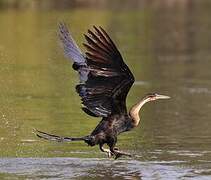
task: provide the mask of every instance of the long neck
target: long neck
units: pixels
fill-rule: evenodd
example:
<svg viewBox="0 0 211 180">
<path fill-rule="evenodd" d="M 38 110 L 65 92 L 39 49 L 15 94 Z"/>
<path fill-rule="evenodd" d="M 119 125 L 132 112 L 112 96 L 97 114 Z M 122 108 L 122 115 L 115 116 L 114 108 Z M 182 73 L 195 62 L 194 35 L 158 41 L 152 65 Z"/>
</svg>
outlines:
<svg viewBox="0 0 211 180">
<path fill-rule="evenodd" d="M 138 125 L 140 121 L 139 112 L 141 108 L 142 108 L 145 103 L 149 102 L 149 98 L 145 98 L 147 97 L 143 98 L 143 99 L 133 106 L 131 108 L 129 112 L 129 116 L 130 115 L 132 119 L 132 123 L 134 127 L 138 126 Z"/>
</svg>

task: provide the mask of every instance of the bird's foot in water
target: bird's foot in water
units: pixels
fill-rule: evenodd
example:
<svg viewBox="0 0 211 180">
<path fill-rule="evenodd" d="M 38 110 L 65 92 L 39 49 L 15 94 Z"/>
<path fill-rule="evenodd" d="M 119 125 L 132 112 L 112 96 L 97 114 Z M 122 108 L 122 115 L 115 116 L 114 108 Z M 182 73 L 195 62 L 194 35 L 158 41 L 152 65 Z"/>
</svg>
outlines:
<svg viewBox="0 0 211 180">
<path fill-rule="evenodd" d="M 118 148 L 114 148 L 113 153 L 112 151 L 112 155 L 113 155 L 115 160 L 121 157 L 122 156 L 126 156 L 131 157 L 132 155 L 128 153 L 124 152 L 118 150 Z"/>
<path fill-rule="evenodd" d="M 100 146 L 100 149 L 102 152 L 106 152 L 108 156 L 108 158 L 114 157 L 112 158 L 117 159 L 121 157 L 122 156 L 126 156 L 130 157 L 133 155 L 120 151 L 119 150 L 117 147 L 112 148 L 114 149 L 107 149 L 102 147 L 104 146 Z"/>
<path fill-rule="evenodd" d="M 126 156 L 131 157 L 132 155 L 128 153 L 120 151 L 119 150 L 116 146 L 113 150 L 112 152 L 110 149 L 104 149 L 104 152 L 106 152 L 108 156 L 108 158 L 109 158 L 113 157 L 115 160 L 123 156 Z"/>
</svg>

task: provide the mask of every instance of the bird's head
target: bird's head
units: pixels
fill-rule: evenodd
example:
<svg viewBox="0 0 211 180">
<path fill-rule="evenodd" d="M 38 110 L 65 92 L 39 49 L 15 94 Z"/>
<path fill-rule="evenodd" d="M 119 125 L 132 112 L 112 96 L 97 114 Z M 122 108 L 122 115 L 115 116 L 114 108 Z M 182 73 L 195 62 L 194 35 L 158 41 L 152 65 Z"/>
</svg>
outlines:
<svg viewBox="0 0 211 180">
<path fill-rule="evenodd" d="M 154 101 L 160 99 L 169 99 L 170 97 L 165 95 L 161 95 L 156 93 L 149 93 L 151 94 L 147 94 L 145 98 L 147 102 L 152 101 Z"/>
<path fill-rule="evenodd" d="M 141 100 L 136 104 L 133 106 L 131 108 L 129 112 L 129 113 L 132 118 L 133 126 L 136 127 L 139 123 L 140 119 L 139 114 L 139 112 L 143 105 L 147 103 L 147 102 L 154 101 L 160 99 L 169 99 L 170 97 L 165 95 L 161 95 L 156 93 L 151 93 L 149 94 L 148 94 Z"/>
</svg>

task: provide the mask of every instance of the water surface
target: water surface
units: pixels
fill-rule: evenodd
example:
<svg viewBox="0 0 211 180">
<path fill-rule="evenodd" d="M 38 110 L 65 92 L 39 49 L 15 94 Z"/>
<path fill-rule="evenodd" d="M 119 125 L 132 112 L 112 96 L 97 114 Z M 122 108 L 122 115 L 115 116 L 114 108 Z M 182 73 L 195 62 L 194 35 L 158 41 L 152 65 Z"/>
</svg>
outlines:
<svg viewBox="0 0 211 180">
<path fill-rule="evenodd" d="M 203 3 L 194 3 L 188 6 L 169 7 L 164 6 L 140 8 L 125 10 L 105 9 L 101 10 L 91 9 L 77 9 L 62 11 L 0 11 L 1 32 L 0 37 L 0 97 L 1 101 L 0 108 L 0 177 L 5 179 L 16 178 L 43 179 L 47 178 L 56 179 L 87 179 L 87 175 L 93 179 L 105 178 L 122 179 L 207 179 L 211 178 L 211 122 L 210 118 L 211 98 L 211 58 L 210 48 L 211 36 L 211 30 L 210 13 Z M 75 85 L 77 81 L 77 75 L 71 68 L 70 62 L 63 56 L 63 52 L 59 44 L 57 34 L 57 26 L 59 21 L 65 21 L 70 28 L 75 39 L 81 45 L 84 40 L 82 34 L 93 25 L 100 25 L 106 29 L 119 48 L 126 62 L 134 74 L 136 81 L 128 96 L 127 103 L 128 108 L 149 92 L 157 92 L 171 96 L 172 100 L 166 101 L 153 102 L 146 105 L 141 112 L 141 125 L 132 131 L 121 135 L 118 140 L 118 148 L 133 154 L 132 158 L 124 158 L 118 161 L 108 160 L 105 154 L 101 153 L 97 147 L 91 148 L 80 142 L 69 144 L 64 144 L 42 141 L 36 138 L 32 131 L 35 128 L 52 133 L 68 136 L 81 136 L 86 135 L 95 127 L 99 120 L 88 116 L 81 111 L 80 99 L 75 92 Z"/>
</svg>

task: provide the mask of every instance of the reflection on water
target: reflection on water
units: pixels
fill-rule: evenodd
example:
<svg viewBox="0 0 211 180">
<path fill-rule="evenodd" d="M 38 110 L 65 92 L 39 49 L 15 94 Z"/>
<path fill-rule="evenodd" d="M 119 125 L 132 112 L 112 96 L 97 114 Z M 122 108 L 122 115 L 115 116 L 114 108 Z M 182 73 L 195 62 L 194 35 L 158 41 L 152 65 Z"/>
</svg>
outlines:
<svg viewBox="0 0 211 180">
<path fill-rule="evenodd" d="M 202 1 L 195 1 L 186 6 L 148 6 L 142 9 L 115 11 L 111 10 L 77 9 L 66 11 L 0 11 L 1 32 L 0 37 L 0 97 L 1 101 L 0 108 L 0 117 L 1 121 L 0 128 L 0 170 L 1 176 L 9 178 L 17 176 L 29 178 L 78 178 L 83 179 L 88 175 L 97 180 L 104 176 L 116 178 L 137 179 L 141 178 L 146 179 L 168 179 L 172 177 L 186 179 L 194 177 L 199 179 L 211 177 L 211 141 L 211 123 L 210 118 L 211 96 L 210 46 L 211 32 L 210 12 Z M 65 21 L 71 28 L 72 33 L 77 41 L 81 44 L 84 40 L 82 34 L 94 24 L 103 26 L 109 33 L 116 43 L 122 53 L 125 60 L 136 77 L 136 81 L 128 97 L 127 103 L 129 107 L 146 94 L 150 92 L 157 92 L 171 96 L 172 100 L 167 101 L 151 102 L 144 107 L 141 113 L 141 126 L 133 131 L 120 135 L 117 147 L 134 155 L 131 159 L 115 161 L 105 159 L 105 154 L 100 153 L 98 147 L 90 148 L 79 142 L 68 144 L 63 144 L 41 141 L 35 137 L 31 130 L 35 128 L 52 133 L 69 136 L 81 136 L 86 135 L 95 127 L 99 120 L 85 115 L 80 109 L 80 100 L 75 91 L 75 85 L 77 81 L 77 75 L 72 71 L 70 63 L 63 57 L 63 51 L 59 45 L 56 33 L 58 21 Z M 19 159 L 7 157 L 19 157 Z"/>
<path fill-rule="evenodd" d="M 198 165 L 200 165 L 196 170 L 193 165 L 189 165 L 186 161 L 148 161 L 146 162 L 134 160 L 121 160 L 115 161 L 104 159 L 100 159 L 92 158 L 94 159 L 85 158 L 87 159 L 79 158 L 5 158 L 0 160 L 0 177 L 4 178 L 6 173 L 10 174 L 10 178 L 18 177 L 20 178 L 29 179 L 33 178 L 40 179 L 102 179 L 100 178 L 109 179 L 131 179 L 135 180 L 142 179 L 182 179 L 186 178 L 202 179 L 206 178 L 207 175 L 211 174 L 211 170 L 207 169 L 202 169 L 200 166 L 207 167 L 208 163 L 207 162 L 203 162 Z"/>
</svg>

